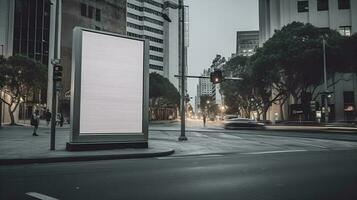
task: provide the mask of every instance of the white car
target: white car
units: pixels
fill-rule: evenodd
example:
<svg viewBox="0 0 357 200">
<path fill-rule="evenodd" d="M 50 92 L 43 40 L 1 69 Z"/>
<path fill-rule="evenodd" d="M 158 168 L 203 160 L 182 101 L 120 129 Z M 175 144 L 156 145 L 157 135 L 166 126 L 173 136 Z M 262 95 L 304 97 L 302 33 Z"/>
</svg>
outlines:
<svg viewBox="0 0 357 200">
<path fill-rule="evenodd" d="M 224 122 L 224 128 L 227 129 L 265 129 L 265 124 L 263 123 L 259 123 L 254 120 L 249 119 L 245 118 L 231 118 L 233 119 L 229 119 Z"/>
</svg>

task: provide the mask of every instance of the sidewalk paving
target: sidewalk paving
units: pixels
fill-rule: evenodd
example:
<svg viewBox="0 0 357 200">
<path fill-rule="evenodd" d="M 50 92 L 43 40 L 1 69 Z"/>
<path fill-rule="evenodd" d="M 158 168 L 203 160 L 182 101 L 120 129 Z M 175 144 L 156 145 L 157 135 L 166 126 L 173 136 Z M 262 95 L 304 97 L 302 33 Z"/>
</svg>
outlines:
<svg viewBox="0 0 357 200">
<path fill-rule="evenodd" d="M 69 128 L 60 128 L 56 130 L 56 150 L 52 151 L 50 149 L 50 128 L 40 127 L 38 131 L 39 136 L 32 136 L 33 128 L 28 126 L 4 126 L 0 131 L 0 165 L 9 164 L 38 163 L 73 161 L 95 160 L 129 158 L 139 158 L 165 156 L 174 153 L 174 149 L 167 146 L 161 146 L 156 143 L 149 143 L 149 148 L 145 149 L 126 149 L 106 150 L 94 151 L 72 152 L 65 150 L 66 143 L 69 141 Z"/>
<path fill-rule="evenodd" d="M 149 131 L 149 149 L 124 149 L 110 150 L 90 151 L 70 152 L 65 150 L 65 146 L 69 139 L 70 128 L 68 124 L 56 130 L 56 150 L 53 151 L 49 150 L 50 146 L 50 128 L 46 126 L 45 122 L 42 122 L 38 131 L 39 136 L 32 136 L 33 129 L 30 125 L 18 126 L 11 126 L 5 125 L 0 131 L 0 165 L 11 164 L 38 163 L 44 163 L 74 161 L 104 160 L 113 159 L 136 158 L 141 158 L 165 156 L 175 153 L 175 156 L 217 153 L 242 152 L 252 150 L 280 150 L 280 147 L 276 145 L 271 145 L 250 139 L 243 139 L 239 136 L 224 134 L 230 132 L 225 130 L 219 124 L 213 123 L 207 123 L 211 126 L 203 127 L 199 122 L 195 127 L 187 128 L 186 134 L 190 139 L 185 142 L 178 142 L 178 137 L 180 133 L 179 127 L 174 124 L 158 126 L 156 125 L 151 125 Z M 321 127 L 305 127 L 283 126 L 268 126 L 266 133 L 281 130 L 286 130 L 299 132 L 298 130 L 306 132 L 314 132 L 311 130 L 321 131 Z M 254 134 L 244 133 L 244 131 L 240 131 L 241 134 L 247 134 L 243 137 L 255 137 Z M 280 138 L 279 141 L 292 140 L 288 138 Z M 293 139 L 295 140 L 307 140 L 311 140 L 304 138 Z M 351 140 L 340 140 L 341 144 Z M 347 128 L 352 132 L 357 129 Z M 323 127 L 327 129 L 332 127 Z M 348 130 L 340 128 L 344 131 Z"/>
</svg>

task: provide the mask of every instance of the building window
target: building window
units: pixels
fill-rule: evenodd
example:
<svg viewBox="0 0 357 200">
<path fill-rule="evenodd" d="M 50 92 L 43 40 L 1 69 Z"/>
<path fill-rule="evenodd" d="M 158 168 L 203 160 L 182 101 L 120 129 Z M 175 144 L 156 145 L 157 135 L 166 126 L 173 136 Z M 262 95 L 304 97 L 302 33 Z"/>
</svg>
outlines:
<svg viewBox="0 0 357 200">
<path fill-rule="evenodd" d="M 159 61 L 163 62 L 163 57 L 156 56 L 154 55 L 150 55 L 150 59 L 153 60 Z"/>
<path fill-rule="evenodd" d="M 92 6 L 88 6 L 88 18 L 92 19 L 93 17 L 94 12 L 94 8 Z"/>
<path fill-rule="evenodd" d="M 139 38 L 143 38 L 143 36 L 141 35 L 129 32 L 127 32 L 127 35 L 133 37 Z"/>
<path fill-rule="evenodd" d="M 340 26 L 339 29 L 339 33 L 343 36 L 351 36 L 351 26 Z"/>
<path fill-rule="evenodd" d="M 152 46 L 150 46 L 150 50 L 158 52 L 163 52 L 163 49 L 158 47 Z"/>
<path fill-rule="evenodd" d="M 101 10 L 97 8 L 96 11 L 96 18 L 95 16 L 96 21 L 101 21 Z"/>
<path fill-rule="evenodd" d="M 81 10 L 81 16 L 87 16 L 87 5 L 83 3 L 80 4 Z"/>
<path fill-rule="evenodd" d="M 344 102 L 345 120 L 353 120 L 354 118 L 353 113 L 354 115 L 355 109 L 355 103 L 354 92 L 352 91 L 345 91 L 343 94 Z"/>
<path fill-rule="evenodd" d="M 299 13 L 304 12 L 308 12 L 309 10 L 308 1 L 299 1 L 297 2 L 298 10 Z"/>
<path fill-rule="evenodd" d="M 163 71 L 163 66 L 161 66 L 150 64 L 149 67 L 151 69 Z"/>
<path fill-rule="evenodd" d="M 329 9 L 329 7 L 328 0 L 317 0 L 317 10 L 320 11 L 325 11 Z"/>
<path fill-rule="evenodd" d="M 350 0 L 338 0 L 338 8 L 341 9 L 350 9 Z"/>
</svg>

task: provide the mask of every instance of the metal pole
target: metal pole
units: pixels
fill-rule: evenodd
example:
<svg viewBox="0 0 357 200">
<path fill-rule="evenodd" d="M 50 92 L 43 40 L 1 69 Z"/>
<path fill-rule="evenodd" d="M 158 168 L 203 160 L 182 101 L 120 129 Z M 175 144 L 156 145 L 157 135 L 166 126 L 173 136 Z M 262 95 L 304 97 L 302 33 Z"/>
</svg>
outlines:
<svg viewBox="0 0 357 200">
<path fill-rule="evenodd" d="M 325 104 L 324 102 L 325 118 L 325 123 L 328 123 L 329 119 L 328 102 L 328 96 L 327 98 L 328 93 L 327 80 L 326 63 L 326 42 L 324 38 L 323 39 L 323 58 L 324 74 L 324 87 L 325 91 L 324 100 Z"/>
<path fill-rule="evenodd" d="M 184 7 L 183 0 L 179 0 L 179 14 L 181 10 L 181 14 L 181 40 L 181 97 L 180 101 L 181 119 L 181 134 L 178 140 L 181 141 L 186 141 L 187 139 L 187 137 L 185 135 L 185 74 L 185 26 L 185 12 Z"/>
<path fill-rule="evenodd" d="M 2 128 L 2 117 L 3 113 L 2 104 L 2 100 L 0 100 L 0 128 Z M 2 45 L 4 44 L 0 45 L 2 48 L 2 54 L 1 54 L 3 58 L 4 52 L 4 45 Z"/>
<path fill-rule="evenodd" d="M 56 110 L 57 104 L 56 100 L 57 100 L 56 81 L 53 80 L 52 83 L 52 107 L 51 112 L 52 110 L 51 117 L 51 129 L 50 146 L 50 150 L 55 150 L 55 138 L 56 118 Z M 54 61 L 56 61 L 59 59 L 58 56 L 58 46 L 59 32 L 58 34 L 59 28 L 58 29 L 59 23 L 59 1 L 61 0 L 56 0 L 56 5 L 55 3 L 56 8 L 55 19 L 55 27 L 54 50 Z M 54 63 L 52 63 L 52 68 L 54 71 Z"/>
</svg>

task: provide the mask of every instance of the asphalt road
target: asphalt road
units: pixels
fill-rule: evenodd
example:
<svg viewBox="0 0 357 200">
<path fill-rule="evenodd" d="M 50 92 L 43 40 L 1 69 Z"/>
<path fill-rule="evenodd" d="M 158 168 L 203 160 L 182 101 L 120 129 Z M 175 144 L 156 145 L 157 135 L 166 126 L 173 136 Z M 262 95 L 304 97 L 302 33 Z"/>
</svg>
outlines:
<svg viewBox="0 0 357 200">
<path fill-rule="evenodd" d="M 50 197 L 63 200 L 80 199 L 126 199 L 161 199 L 165 200 L 172 199 L 260 199 L 273 200 L 282 199 L 287 200 L 291 199 L 302 200 L 357 199 L 357 150 L 335 150 L 333 151 L 314 151 L 292 152 L 287 151 L 255 152 L 227 154 L 217 154 L 194 156 L 175 156 L 159 158 L 88 162 L 66 163 L 25 165 L 21 166 L 0 166 L 0 199 L 8 200 L 17 199 L 51 199 Z"/>
</svg>

